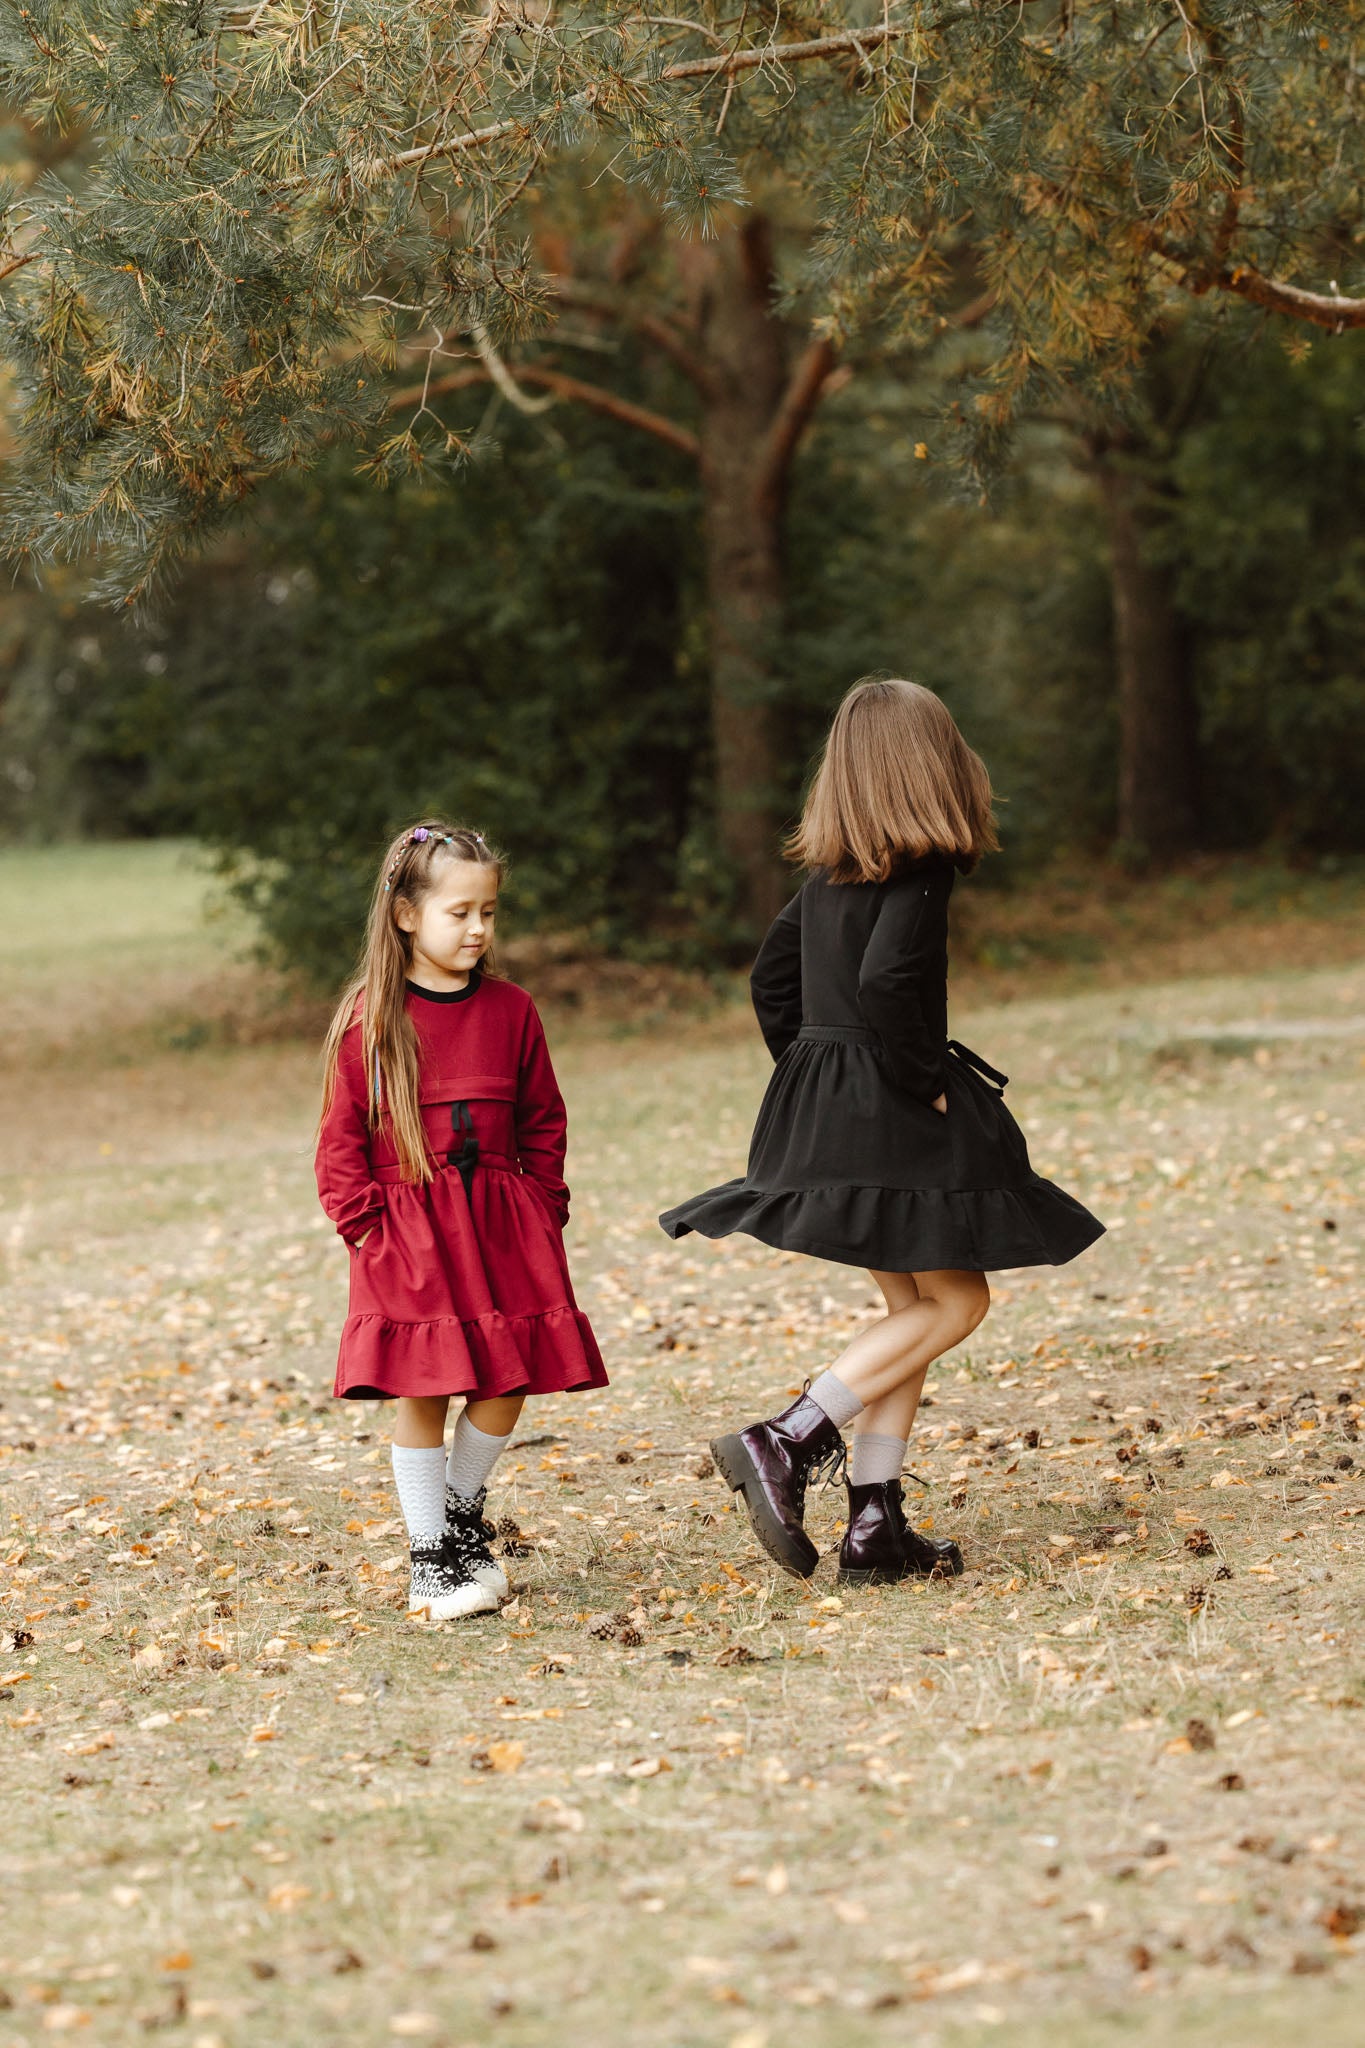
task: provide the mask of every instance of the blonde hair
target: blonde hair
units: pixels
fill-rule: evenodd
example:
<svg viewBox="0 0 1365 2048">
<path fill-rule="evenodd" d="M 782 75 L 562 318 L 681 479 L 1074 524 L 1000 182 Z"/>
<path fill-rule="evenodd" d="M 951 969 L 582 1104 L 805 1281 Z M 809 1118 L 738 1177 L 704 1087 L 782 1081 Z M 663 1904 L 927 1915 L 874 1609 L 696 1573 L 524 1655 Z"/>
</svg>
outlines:
<svg viewBox="0 0 1365 2048">
<path fill-rule="evenodd" d="M 798 824 L 785 846 L 788 859 L 824 871 L 836 883 L 886 881 L 901 863 L 939 853 L 969 873 L 984 853 L 998 848 L 989 775 L 979 756 L 967 746 L 948 708 L 932 691 L 908 680 L 875 677 L 862 679 L 847 692 L 834 718 Z"/>
<path fill-rule="evenodd" d="M 418 1040 L 406 1007 L 406 984 L 411 963 L 412 937 L 397 924 L 395 912 L 400 900 L 417 910 L 435 885 L 444 865 L 451 860 L 475 863 L 490 870 L 498 887 L 506 875 L 506 860 L 475 830 L 428 818 L 396 836 L 381 862 L 372 898 L 361 962 L 338 1003 L 324 1045 L 323 1118 L 333 1100 L 342 1043 L 359 1010 L 371 1133 L 386 1110 L 404 1177 L 411 1182 L 433 1178 L 420 1111 Z M 477 964 L 484 974 L 497 975 L 491 945 Z"/>
</svg>

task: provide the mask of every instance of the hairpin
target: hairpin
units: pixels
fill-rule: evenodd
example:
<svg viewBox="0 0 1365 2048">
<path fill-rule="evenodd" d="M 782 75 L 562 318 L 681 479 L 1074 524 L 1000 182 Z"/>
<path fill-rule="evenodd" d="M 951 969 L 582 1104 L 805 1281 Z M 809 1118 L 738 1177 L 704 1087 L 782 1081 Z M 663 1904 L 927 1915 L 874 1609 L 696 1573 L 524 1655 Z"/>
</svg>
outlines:
<svg viewBox="0 0 1365 2048">
<path fill-rule="evenodd" d="M 384 884 L 384 891 L 391 890 L 391 877 L 401 862 L 404 853 L 410 844 L 420 844 L 437 837 L 448 847 L 454 843 L 452 834 L 438 834 L 426 826 L 419 826 L 404 835 L 390 864 Z M 486 854 L 490 850 L 481 833 L 475 831 L 470 835 Z"/>
</svg>

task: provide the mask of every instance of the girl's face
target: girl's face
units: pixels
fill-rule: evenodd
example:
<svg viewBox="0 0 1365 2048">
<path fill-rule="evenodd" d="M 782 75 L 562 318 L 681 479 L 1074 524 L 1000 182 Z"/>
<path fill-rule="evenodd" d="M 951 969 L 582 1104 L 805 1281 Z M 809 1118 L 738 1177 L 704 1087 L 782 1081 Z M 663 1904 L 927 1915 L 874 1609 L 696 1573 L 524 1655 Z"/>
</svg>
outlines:
<svg viewBox="0 0 1365 2048">
<path fill-rule="evenodd" d="M 441 863 L 433 886 L 417 908 L 400 896 L 393 913 L 400 928 L 412 936 L 411 979 L 439 990 L 462 987 L 492 942 L 497 900 L 496 871 L 479 863 L 453 859 Z"/>
</svg>

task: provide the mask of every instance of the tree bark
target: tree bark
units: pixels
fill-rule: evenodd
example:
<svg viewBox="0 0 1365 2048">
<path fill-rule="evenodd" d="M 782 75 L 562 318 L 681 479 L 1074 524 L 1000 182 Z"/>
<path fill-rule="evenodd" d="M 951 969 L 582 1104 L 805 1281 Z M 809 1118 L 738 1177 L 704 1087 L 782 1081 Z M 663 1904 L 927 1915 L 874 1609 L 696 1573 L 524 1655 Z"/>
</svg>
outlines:
<svg viewBox="0 0 1365 2048">
<path fill-rule="evenodd" d="M 1110 548 L 1119 735 L 1118 837 L 1122 851 L 1138 860 L 1167 861 L 1195 845 L 1198 828 L 1197 730 L 1186 627 L 1175 604 L 1173 571 L 1155 556 L 1151 542 L 1161 517 L 1159 498 L 1124 447 L 1111 444 L 1096 456 L 1095 470 L 1106 515 Z"/>
<path fill-rule="evenodd" d="M 771 231 L 766 219 L 752 214 L 734 231 L 681 252 L 693 291 L 697 352 L 705 366 L 699 418 L 718 838 L 739 880 L 743 918 L 757 935 L 780 909 L 785 893 L 777 846 L 780 811 L 775 707 L 776 653 L 782 613 L 782 528 L 785 509 L 785 462 L 775 476 L 769 440 L 787 389 L 786 334 L 776 310 Z"/>
</svg>

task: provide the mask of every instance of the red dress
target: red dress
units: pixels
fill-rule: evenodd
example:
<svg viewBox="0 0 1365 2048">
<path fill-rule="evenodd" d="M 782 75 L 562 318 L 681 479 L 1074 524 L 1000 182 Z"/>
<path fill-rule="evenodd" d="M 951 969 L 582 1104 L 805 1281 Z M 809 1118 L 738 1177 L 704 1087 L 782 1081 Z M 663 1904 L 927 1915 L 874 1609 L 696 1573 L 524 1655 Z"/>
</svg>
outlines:
<svg viewBox="0 0 1365 2048">
<path fill-rule="evenodd" d="M 536 1008 L 524 989 L 474 972 L 465 989 L 446 995 L 409 988 L 406 1007 L 418 1034 L 421 1113 L 435 1175 L 429 1183 L 403 1180 L 387 1117 L 370 1133 L 359 1012 L 343 1042 L 334 1094 L 319 1135 L 315 1167 L 321 1203 L 351 1248 L 350 1311 L 342 1334 L 334 1393 L 351 1399 L 460 1393 L 479 1400 L 517 1392 L 546 1393 L 606 1385 L 606 1374 L 590 1324 L 575 1303 L 562 1238 L 569 1197 L 562 1175 L 566 1137 L 565 1112 Z"/>
</svg>

